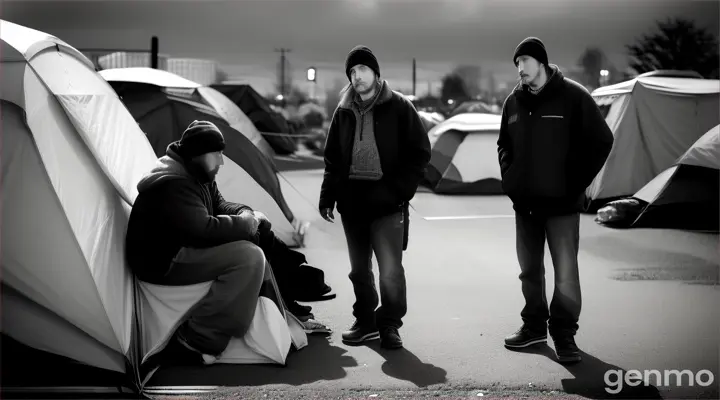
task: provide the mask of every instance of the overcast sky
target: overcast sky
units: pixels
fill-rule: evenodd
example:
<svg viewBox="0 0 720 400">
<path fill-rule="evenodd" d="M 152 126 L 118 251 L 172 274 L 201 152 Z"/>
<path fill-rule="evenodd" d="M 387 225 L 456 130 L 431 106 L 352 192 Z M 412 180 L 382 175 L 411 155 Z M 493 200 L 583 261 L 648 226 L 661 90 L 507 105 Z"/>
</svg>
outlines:
<svg viewBox="0 0 720 400">
<path fill-rule="evenodd" d="M 538 36 L 545 42 L 551 61 L 565 68 L 575 65 L 583 50 L 590 46 L 600 47 L 617 69 L 625 69 L 624 45 L 655 28 L 655 20 L 670 17 L 688 18 L 718 34 L 720 9 L 716 0 L 358 0 L 251 0 L 217 1 L 212 0 L 78 1 L 3 0 L 0 12 L 3 19 L 56 35 L 77 48 L 149 48 L 151 35 L 159 36 L 160 51 L 172 56 L 215 59 L 232 76 L 245 78 L 262 92 L 270 90 L 276 81 L 278 54 L 274 50 L 281 47 L 293 49 L 288 55 L 296 82 L 303 83 L 307 66 L 318 66 L 319 89 L 323 90 L 344 75 L 344 57 L 355 44 L 368 45 L 377 54 L 383 76 L 395 86 L 410 87 L 412 58 L 417 60 L 418 95 L 423 93 L 430 81 L 436 91 L 441 77 L 458 64 L 480 65 L 484 76 L 494 72 L 499 80 L 512 80 L 516 73 L 510 59 L 515 46 L 526 36 Z"/>
</svg>

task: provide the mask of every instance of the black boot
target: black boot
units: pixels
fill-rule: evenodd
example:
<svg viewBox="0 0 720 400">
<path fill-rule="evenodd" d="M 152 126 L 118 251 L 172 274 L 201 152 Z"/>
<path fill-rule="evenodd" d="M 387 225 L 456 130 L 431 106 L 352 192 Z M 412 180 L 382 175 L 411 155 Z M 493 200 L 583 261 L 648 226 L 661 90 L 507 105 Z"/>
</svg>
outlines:
<svg viewBox="0 0 720 400">
<path fill-rule="evenodd" d="M 391 349 L 397 349 L 403 347 L 403 343 L 398 331 L 398 329 L 391 327 L 383 328 L 380 335 L 381 342 L 380 344 L 382 348 Z"/>
<path fill-rule="evenodd" d="M 536 344 L 547 342 L 547 332 L 539 332 L 531 329 L 523 325 L 520 329 L 513 334 L 505 338 L 505 346 L 509 348 L 524 348 Z"/>
<path fill-rule="evenodd" d="M 379 332 L 376 326 L 373 324 L 364 323 L 358 320 L 356 320 L 352 327 L 347 331 L 342 333 L 342 341 L 353 344 L 358 344 L 367 341 L 374 340 L 379 338 Z"/>
<path fill-rule="evenodd" d="M 553 337 L 553 341 L 555 345 L 558 362 L 563 363 L 575 363 L 581 361 L 580 351 L 572 335 L 562 335 L 564 336 Z"/>
</svg>

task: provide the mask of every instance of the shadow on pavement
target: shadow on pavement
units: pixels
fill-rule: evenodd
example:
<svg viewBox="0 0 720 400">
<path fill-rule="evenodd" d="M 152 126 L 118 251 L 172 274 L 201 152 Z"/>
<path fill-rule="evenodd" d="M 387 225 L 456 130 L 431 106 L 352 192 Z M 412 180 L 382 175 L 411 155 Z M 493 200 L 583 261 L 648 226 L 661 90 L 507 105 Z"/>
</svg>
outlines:
<svg viewBox="0 0 720 400">
<path fill-rule="evenodd" d="M 250 365 L 226 364 L 216 364 L 209 366 L 186 367 L 188 366 L 164 367 L 156 372 L 147 386 L 258 386 L 270 384 L 280 384 L 301 385 L 326 380 L 334 380 L 344 378 L 347 374 L 344 368 L 357 366 L 356 360 L 346 354 L 346 350 L 332 345 L 325 336 L 308 335 L 309 345 L 297 352 L 292 352 L 287 356 L 287 366 L 255 364 Z"/>
<path fill-rule="evenodd" d="M 663 399 L 657 388 L 651 385 L 630 386 L 626 384 L 625 377 L 627 371 L 617 366 L 605 362 L 591 355 L 581 351 L 582 361 L 578 363 L 563 365 L 574 377 L 573 379 L 562 379 L 563 390 L 567 393 L 579 395 L 591 399 Z M 545 343 L 525 349 L 521 351 L 510 350 L 525 353 L 543 355 L 557 362 L 555 351 Z M 604 383 L 606 371 L 620 371 L 609 374 L 608 384 Z"/>
<path fill-rule="evenodd" d="M 426 363 L 421 360 L 410 351 L 405 348 L 390 350 L 384 349 L 380 347 L 380 342 L 376 340 L 365 345 L 375 351 L 386 360 L 381 367 L 383 372 L 389 376 L 401 380 L 409 381 L 419 387 L 424 387 L 447 382 L 447 371 L 432 364 Z"/>
</svg>

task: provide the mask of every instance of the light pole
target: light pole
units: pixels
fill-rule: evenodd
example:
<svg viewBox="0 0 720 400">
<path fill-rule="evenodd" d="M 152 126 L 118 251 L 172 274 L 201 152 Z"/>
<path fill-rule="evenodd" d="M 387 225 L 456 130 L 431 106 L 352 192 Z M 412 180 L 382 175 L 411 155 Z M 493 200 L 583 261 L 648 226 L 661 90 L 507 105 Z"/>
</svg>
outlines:
<svg viewBox="0 0 720 400">
<path fill-rule="evenodd" d="M 307 79 L 310 83 L 310 98 L 315 101 L 316 78 L 316 69 L 313 65 L 307 69 Z"/>
</svg>

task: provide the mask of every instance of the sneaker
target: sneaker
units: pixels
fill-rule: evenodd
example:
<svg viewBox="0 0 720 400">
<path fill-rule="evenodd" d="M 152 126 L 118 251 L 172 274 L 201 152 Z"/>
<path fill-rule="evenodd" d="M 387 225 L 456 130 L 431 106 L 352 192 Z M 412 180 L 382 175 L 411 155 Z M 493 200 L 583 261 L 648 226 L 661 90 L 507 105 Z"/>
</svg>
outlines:
<svg viewBox="0 0 720 400">
<path fill-rule="evenodd" d="M 558 362 L 563 363 L 575 363 L 581 361 L 581 357 L 579 348 L 576 344 L 573 336 L 564 336 L 560 337 L 553 337 L 553 341 L 555 345 Z"/>
<path fill-rule="evenodd" d="M 391 349 L 398 349 L 403 347 L 403 343 L 397 328 L 392 327 L 388 327 L 383 329 L 380 336 L 381 342 L 380 344 L 382 348 Z"/>
<path fill-rule="evenodd" d="M 313 319 L 308 319 L 310 320 L 302 321 L 303 329 L 306 334 L 320 333 L 327 334 L 332 333 L 332 330 L 327 326 Z"/>
<path fill-rule="evenodd" d="M 513 334 L 505 338 L 505 346 L 511 348 L 524 348 L 536 344 L 543 343 L 547 342 L 547 332 L 537 332 L 530 329 L 523 325 L 520 329 Z"/>
<path fill-rule="evenodd" d="M 342 333 L 342 340 L 345 342 L 355 344 L 361 343 L 367 341 L 374 340 L 379 338 L 379 330 L 373 325 L 363 324 L 357 320 L 348 331 Z"/>
</svg>

